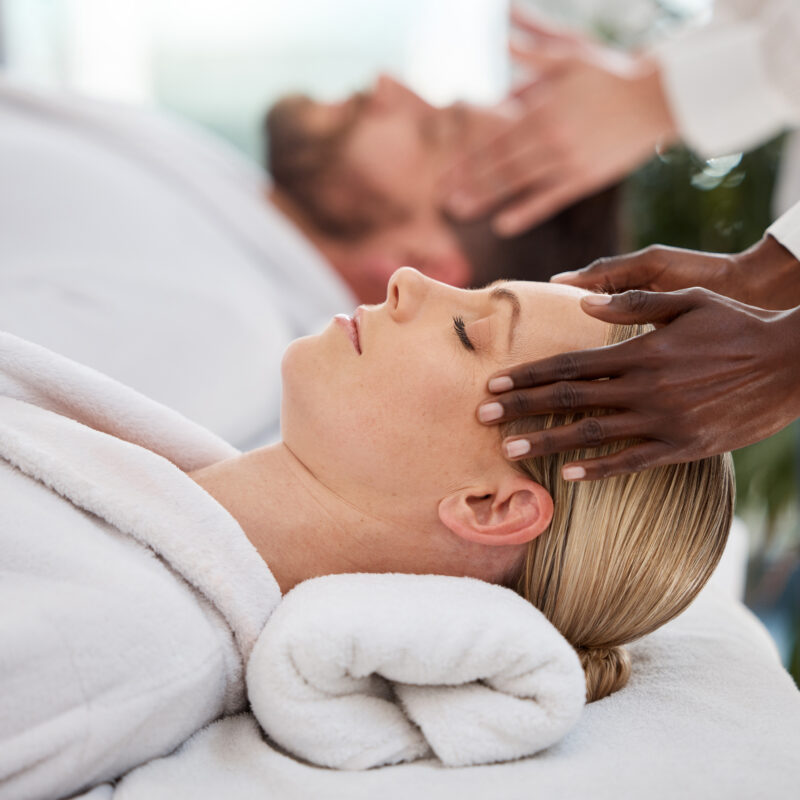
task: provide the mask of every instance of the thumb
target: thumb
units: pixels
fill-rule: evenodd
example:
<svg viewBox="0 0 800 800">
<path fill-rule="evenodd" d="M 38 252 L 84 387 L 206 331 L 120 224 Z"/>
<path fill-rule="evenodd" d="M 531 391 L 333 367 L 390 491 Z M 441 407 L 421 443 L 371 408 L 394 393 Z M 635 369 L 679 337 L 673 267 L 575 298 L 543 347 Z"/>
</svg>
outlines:
<svg viewBox="0 0 800 800">
<path fill-rule="evenodd" d="M 665 324 L 700 305 L 706 293 L 704 290 L 695 288 L 671 292 L 651 292 L 640 290 L 633 290 L 614 295 L 589 295 L 581 298 L 582 308 L 587 314 L 611 323 L 622 324 L 648 323 Z"/>
</svg>

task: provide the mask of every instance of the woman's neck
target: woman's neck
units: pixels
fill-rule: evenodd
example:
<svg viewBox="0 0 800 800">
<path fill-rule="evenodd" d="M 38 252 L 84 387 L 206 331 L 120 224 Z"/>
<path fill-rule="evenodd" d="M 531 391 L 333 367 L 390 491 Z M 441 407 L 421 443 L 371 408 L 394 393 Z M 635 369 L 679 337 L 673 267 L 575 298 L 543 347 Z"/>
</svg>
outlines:
<svg viewBox="0 0 800 800">
<path fill-rule="evenodd" d="M 379 549 L 368 546 L 389 533 L 387 523 L 370 518 L 323 486 L 284 444 L 258 449 L 193 472 L 188 475 L 222 505 L 236 520 L 269 567 L 284 594 L 302 580 L 320 575 L 345 572 L 383 571 L 372 554 Z"/>
</svg>

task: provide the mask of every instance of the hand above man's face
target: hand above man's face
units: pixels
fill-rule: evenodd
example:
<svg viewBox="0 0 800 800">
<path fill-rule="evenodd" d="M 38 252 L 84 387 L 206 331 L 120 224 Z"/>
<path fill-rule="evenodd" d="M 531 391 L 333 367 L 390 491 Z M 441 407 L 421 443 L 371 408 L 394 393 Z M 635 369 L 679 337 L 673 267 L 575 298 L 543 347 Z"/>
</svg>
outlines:
<svg viewBox="0 0 800 800">
<path fill-rule="evenodd" d="M 672 142 L 677 134 L 655 63 L 642 56 L 628 56 L 596 44 L 587 39 L 546 27 L 517 13 L 511 16 L 518 32 L 526 34 L 525 44 L 511 44 L 512 58 L 533 71 L 534 79 L 516 94 L 524 109 L 488 143 L 477 147 L 457 165 L 445 183 L 443 199 L 449 211 L 460 218 L 469 219 L 494 211 L 494 228 L 498 235 L 514 236 L 542 222 L 569 205 L 616 182 L 653 155 L 655 146 Z"/>
<path fill-rule="evenodd" d="M 387 76 L 381 76 L 371 91 L 365 93 L 366 101 L 361 108 L 358 121 L 353 127 L 343 154 L 348 163 L 370 179 L 377 188 L 397 203 L 416 210 L 440 215 L 440 180 L 443 173 L 473 148 L 489 140 L 504 128 L 507 118 L 507 111 L 458 102 L 444 106 L 432 105 L 403 84 Z"/>
</svg>

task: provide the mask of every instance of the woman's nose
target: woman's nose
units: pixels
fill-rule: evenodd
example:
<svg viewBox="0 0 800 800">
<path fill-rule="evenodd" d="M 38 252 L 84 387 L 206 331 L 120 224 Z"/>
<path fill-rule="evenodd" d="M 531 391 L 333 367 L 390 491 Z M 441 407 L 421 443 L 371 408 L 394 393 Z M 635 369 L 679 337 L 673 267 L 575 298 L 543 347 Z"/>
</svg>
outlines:
<svg viewBox="0 0 800 800">
<path fill-rule="evenodd" d="M 386 302 L 388 310 L 393 319 L 398 322 L 405 322 L 413 318 L 417 313 L 423 302 L 432 281 L 413 268 L 409 267 L 403 267 L 394 272 L 389 281 Z"/>
</svg>

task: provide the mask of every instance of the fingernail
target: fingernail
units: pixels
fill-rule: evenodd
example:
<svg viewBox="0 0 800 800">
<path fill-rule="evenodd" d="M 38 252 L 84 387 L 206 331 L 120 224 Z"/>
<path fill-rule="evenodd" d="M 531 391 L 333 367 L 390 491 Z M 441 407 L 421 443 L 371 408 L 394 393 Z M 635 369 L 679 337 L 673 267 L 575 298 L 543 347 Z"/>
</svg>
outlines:
<svg viewBox="0 0 800 800">
<path fill-rule="evenodd" d="M 559 283 L 559 282 L 568 281 L 574 278 L 578 273 L 578 272 L 574 270 L 572 271 L 565 271 L 554 275 L 549 278 L 550 282 L 554 282 Z"/>
<path fill-rule="evenodd" d="M 497 393 L 507 391 L 513 388 L 513 380 L 509 376 L 493 377 L 488 383 L 488 391 Z"/>
<path fill-rule="evenodd" d="M 593 294 L 582 297 L 582 299 L 585 304 L 592 306 L 601 306 L 609 304 L 613 298 L 611 295 L 599 294 Z"/>
<path fill-rule="evenodd" d="M 531 445 L 527 440 L 522 439 L 518 440 L 515 440 L 508 442 L 504 445 L 507 457 L 512 458 L 519 457 L 531 451 Z"/>
<path fill-rule="evenodd" d="M 562 469 L 562 476 L 564 480 L 580 480 L 586 476 L 586 472 L 585 468 L 578 466 L 567 466 Z"/>
<path fill-rule="evenodd" d="M 496 420 L 502 417 L 504 412 L 503 407 L 500 403 L 494 402 L 484 404 L 479 407 L 478 414 L 479 419 L 484 422 L 488 422 Z"/>
</svg>

